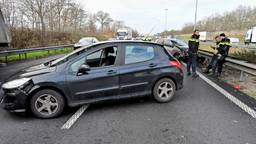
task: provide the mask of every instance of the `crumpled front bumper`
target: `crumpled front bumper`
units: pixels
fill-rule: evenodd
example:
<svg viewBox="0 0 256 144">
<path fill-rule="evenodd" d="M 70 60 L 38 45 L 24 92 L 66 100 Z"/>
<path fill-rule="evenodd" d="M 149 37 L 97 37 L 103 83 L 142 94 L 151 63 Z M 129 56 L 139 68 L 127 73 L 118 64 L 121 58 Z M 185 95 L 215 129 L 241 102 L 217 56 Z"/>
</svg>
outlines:
<svg viewBox="0 0 256 144">
<path fill-rule="evenodd" d="M 6 110 L 13 112 L 25 112 L 26 104 L 26 102 L 27 94 L 26 94 L 21 90 L 16 89 L 5 91 L 2 89 L 0 89 L 0 106 Z"/>
</svg>

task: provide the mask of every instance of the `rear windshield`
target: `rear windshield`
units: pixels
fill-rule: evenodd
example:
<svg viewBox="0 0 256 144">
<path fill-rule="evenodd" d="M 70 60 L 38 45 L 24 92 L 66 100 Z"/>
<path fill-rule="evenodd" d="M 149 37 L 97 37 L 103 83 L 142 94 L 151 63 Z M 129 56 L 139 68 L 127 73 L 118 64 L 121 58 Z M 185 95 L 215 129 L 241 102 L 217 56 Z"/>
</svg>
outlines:
<svg viewBox="0 0 256 144">
<path fill-rule="evenodd" d="M 163 47 L 165 46 L 159 46 L 161 50 L 162 49 L 164 52 L 164 54 L 168 56 L 170 61 L 174 59 L 174 58 L 171 53 L 167 50 L 165 50 L 167 49 Z"/>
</svg>

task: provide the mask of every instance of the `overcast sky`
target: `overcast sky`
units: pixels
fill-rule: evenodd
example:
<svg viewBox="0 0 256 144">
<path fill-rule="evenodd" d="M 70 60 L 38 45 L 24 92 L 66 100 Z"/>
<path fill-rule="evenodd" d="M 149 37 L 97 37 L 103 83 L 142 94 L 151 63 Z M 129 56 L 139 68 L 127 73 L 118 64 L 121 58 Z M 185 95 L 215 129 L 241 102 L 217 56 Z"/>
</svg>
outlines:
<svg viewBox="0 0 256 144">
<path fill-rule="evenodd" d="M 181 29 L 184 24 L 188 22 L 194 22 L 195 0 L 76 0 L 81 3 L 84 9 L 94 13 L 101 10 L 110 13 L 111 17 L 116 20 L 120 20 L 124 21 L 126 25 L 136 29 L 141 33 L 149 33 L 153 28 L 153 34 L 159 32 L 163 31 L 165 27 L 165 9 L 168 9 L 167 28 L 170 29 Z M 240 5 L 251 6 L 256 6 L 256 0 L 198 0 L 198 18 L 199 20 L 211 15 L 218 13 L 222 13 L 227 11 L 231 11 Z"/>
</svg>

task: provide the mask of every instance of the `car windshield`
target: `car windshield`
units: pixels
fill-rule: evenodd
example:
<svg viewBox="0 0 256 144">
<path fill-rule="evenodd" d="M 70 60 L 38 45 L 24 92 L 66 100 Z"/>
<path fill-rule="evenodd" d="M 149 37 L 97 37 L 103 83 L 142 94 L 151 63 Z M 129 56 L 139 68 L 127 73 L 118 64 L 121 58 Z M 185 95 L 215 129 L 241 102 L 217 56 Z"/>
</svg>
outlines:
<svg viewBox="0 0 256 144">
<path fill-rule="evenodd" d="M 183 46 L 187 47 L 188 46 L 187 43 L 182 40 L 176 39 L 171 41 L 173 42 L 173 43 L 179 46 Z"/>
<path fill-rule="evenodd" d="M 53 66 L 55 66 L 67 61 L 67 60 L 72 59 L 72 58 L 77 56 L 92 48 L 93 47 L 84 47 L 86 48 L 81 48 L 74 51 L 60 58 L 53 60 L 49 62 L 44 63 L 44 65 L 52 67 Z"/>
<path fill-rule="evenodd" d="M 118 32 L 117 35 L 120 36 L 126 36 L 128 34 L 125 32 Z"/>
</svg>

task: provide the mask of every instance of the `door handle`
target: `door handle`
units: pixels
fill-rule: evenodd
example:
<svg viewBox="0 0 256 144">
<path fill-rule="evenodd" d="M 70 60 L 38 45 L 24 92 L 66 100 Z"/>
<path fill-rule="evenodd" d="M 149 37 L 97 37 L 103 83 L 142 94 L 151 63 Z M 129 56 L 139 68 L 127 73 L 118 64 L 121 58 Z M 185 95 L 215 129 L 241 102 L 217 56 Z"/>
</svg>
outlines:
<svg viewBox="0 0 256 144">
<path fill-rule="evenodd" d="M 117 71 L 115 70 L 110 70 L 106 73 L 109 75 L 112 75 L 117 73 Z"/>
<path fill-rule="evenodd" d="M 150 63 L 149 66 L 150 67 L 152 68 L 157 66 L 158 65 L 154 63 Z"/>
</svg>

